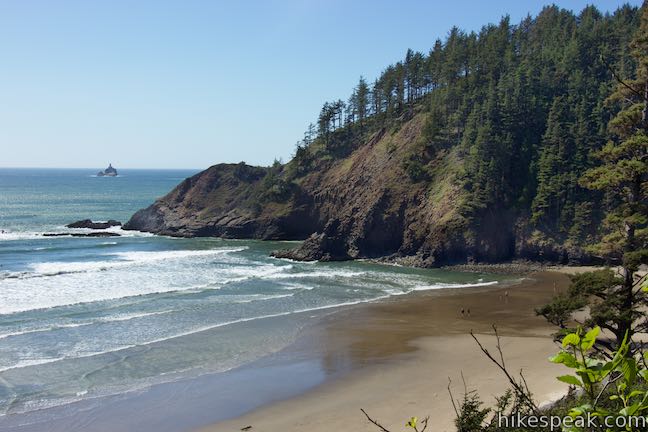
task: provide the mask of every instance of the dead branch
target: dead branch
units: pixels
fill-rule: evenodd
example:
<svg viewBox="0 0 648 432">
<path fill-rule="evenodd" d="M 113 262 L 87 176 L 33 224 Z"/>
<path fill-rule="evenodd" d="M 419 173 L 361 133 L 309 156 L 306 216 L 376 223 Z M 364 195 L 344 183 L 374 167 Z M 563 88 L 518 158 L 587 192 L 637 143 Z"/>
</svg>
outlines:
<svg viewBox="0 0 648 432">
<path fill-rule="evenodd" d="M 640 98 L 643 99 L 644 96 L 639 92 L 635 89 L 633 88 L 624 81 L 621 78 L 611 66 L 605 59 L 602 54 L 600 57 L 601 61 L 605 64 L 606 68 L 610 71 L 613 76 L 618 82 L 629 90 Z"/>
<path fill-rule="evenodd" d="M 464 389 L 464 395 L 466 396 L 468 393 L 467 386 L 465 378 L 463 374 L 463 371 L 460 371 L 460 373 Z"/>
<path fill-rule="evenodd" d="M 376 420 L 370 417 L 365 410 L 361 408 L 361 411 L 369 421 L 377 427 L 384 432 L 391 432 L 390 430 L 386 428 L 382 425 Z M 423 432 L 427 429 L 429 420 L 429 415 L 419 422 L 423 425 L 423 427 L 420 431 L 417 426 L 412 427 L 414 428 L 415 432 Z"/>
<path fill-rule="evenodd" d="M 608 387 L 610 385 L 615 382 L 620 378 L 623 377 L 623 374 L 618 374 L 615 378 L 611 380 L 609 378 L 607 381 L 596 397 L 593 403 L 593 407 L 596 407 L 601 397 L 605 391 Z"/>
<path fill-rule="evenodd" d="M 392 432 L 383 426 L 377 421 L 372 418 L 367 414 L 365 410 L 361 408 L 362 413 L 366 416 L 367 419 L 381 430 L 384 432 Z"/>
<path fill-rule="evenodd" d="M 527 394 L 531 394 L 528 384 L 523 374 L 523 370 L 521 368 L 519 374 L 521 378 L 521 379 Z"/>
<path fill-rule="evenodd" d="M 504 360 L 503 352 L 501 348 L 500 337 L 496 327 L 494 324 L 492 327 L 495 333 L 497 343 L 496 344 L 499 353 L 500 359 L 499 361 L 483 346 L 472 330 L 470 332 L 471 337 L 475 340 L 481 350 L 487 357 L 492 362 L 504 373 L 517 395 L 534 413 L 539 414 L 539 409 L 531 397 L 526 384 L 524 377 L 522 376 L 521 382 L 518 382 L 510 373 L 506 367 Z"/>
<path fill-rule="evenodd" d="M 460 416 L 460 414 L 454 399 L 451 388 L 451 380 L 449 376 L 448 378 L 449 382 L 448 383 L 447 389 L 450 396 L 450 399 L 457 418 L 461 417 Z M 462 432 L 461 430 L 458 432 Z"/>
</svg>

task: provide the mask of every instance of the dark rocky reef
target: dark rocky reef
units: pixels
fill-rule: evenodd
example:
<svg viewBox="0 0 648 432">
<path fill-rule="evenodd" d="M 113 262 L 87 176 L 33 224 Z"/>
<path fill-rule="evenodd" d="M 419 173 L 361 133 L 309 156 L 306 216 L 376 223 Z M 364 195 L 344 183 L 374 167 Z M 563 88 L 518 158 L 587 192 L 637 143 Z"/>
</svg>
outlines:
<svg viewBox="0 0 648 432">
<path fill-rule="evenodd" d="M 89 219 L 84 219 L 66 225 L 67 228 L 80 228 L 95 229 L 99 230 L 101 229 L 105 229 L 116 226 L 120 226 L 123 224 L 120 222 L 112 219 L 105 222 L 94 222 Z"/>
<path fill-rule="evenodd" d="M 121 235 L 113 232 L 99 231 L 100 232 L 82 233 L 47 233 L 41 234 L 45 237 L 62 237 L 66 236 L 77 237 L 120 237 Z"/>
</svg>

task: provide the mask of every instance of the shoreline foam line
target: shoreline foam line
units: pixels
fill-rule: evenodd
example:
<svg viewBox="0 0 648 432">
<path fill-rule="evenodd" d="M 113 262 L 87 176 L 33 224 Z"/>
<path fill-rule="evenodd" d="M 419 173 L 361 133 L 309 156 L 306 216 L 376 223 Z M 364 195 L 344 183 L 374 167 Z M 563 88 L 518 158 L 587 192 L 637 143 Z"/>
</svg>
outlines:
<svg viewBox="0 0 648 432">
<path fill-rule="evenodd" d="M 409 294 L 413 292 L 436 289 L 459 288 L 463 288 L 495 285 L 499 283 L 497 281 L 470 284 L 442 284 L 433 288 L 417 289 L 399 294 L 386 292 L 386 294 L 373 298 L 333 304 L 277 313 L 239 319 L 197 328 L 196 329 L 152 340 L 144 343 L 140 343 L 126 346 L 115 349 L 87 355 L 74 357 L 65 357 L 54 360 L 48 363 L 70 359 L 86 358 L 111 353 L 118 352 L 123 350 L 140 346 L 146 346 L 215 329 L 237 324 L 254 321 L 292 315 L 347 306 L 350 306 L 382 300 L 398 295 Z M 0 372 L 18 368 L 18 367 L 0 369 Z M 32 366 L 28 364 L 26 367 Z"/>
<path fill-rule="evenodd" d="M 166 310 L 166 311 L 125 314 L 121 316 L 117 315 L 113 317 L 99 317 L 93 320 L 87 322 L 63 324 L 54 324 L 52 326 L 8 333 L 0 334 L 0 340 L 12 337 L 36 333 L 40 333 L 66 329 L 69 328 L 75 328 L 89 326 L 97 324 L 105 324 L 113 322 L 121 322 L 151 316 L 161 315 L 173 312 L 175 310 Z"/>
</svg>

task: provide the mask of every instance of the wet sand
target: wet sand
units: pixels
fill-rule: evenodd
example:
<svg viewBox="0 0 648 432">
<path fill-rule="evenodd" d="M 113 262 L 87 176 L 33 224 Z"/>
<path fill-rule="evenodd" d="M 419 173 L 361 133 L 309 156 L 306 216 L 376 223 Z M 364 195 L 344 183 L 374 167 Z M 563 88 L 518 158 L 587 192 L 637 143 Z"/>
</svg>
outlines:
<svg viewBox="0 0 648 432">
<path fill-rule="evenodd" d="M 404 429 L 404 422 L 411 416 L 430 416 L 433 431 L 454 431 L 452 407 L 446 388 L 450 377 L 455 398 L 463 394 L 462 373 L 470 390 L 478 390 L 487 405 L 506 389 L 506 383 L 500 371 L 484 357 L 469 334 L 471 328 L 490 349 L 494 349 L 492 323 L 498 326 L 507 363 L 511 371 L 522 370 L 538 402 L 556 399 L 567 387 L 554 378 L 564 373 L 562 366 L 550 364 L 546 358 L 558 350 L 549 335 L 555 330 L 534 313 L 534 308 L 546 302 L 555 293 L 567 287 L 570 278 L 564 273 L 543 272 L 529 275 L 517 284 L 505 283 L 492 286 L 424 291 L 375 302 L 336 309 L 308 312 L 311 323 L 294 343 L 282 350 L 245 366 L 222 373 L 212 373 L 153 386 L 144 390 L 78 402 L 63 406 L 5 418 L 0 429 L 10 432 L 65 432 L 76 431 L 111 432 L 131 431 L 170 432 L 197 430 L 204 432 L 237 431 L 250 425 L 254 431 L 375 431 L 359 410 L 364 409 L 394 431 Z M 251 331 L 286 316 L 240 323 Z"/>
<path fill-rule="evenodd" d="M 553 294 L 566 288 L 569 282 L 567 274 L 555 272 L 540 272 L 529 276 L 520 283 L 511 286 L 429 291 L 377 303 L 361 305 L 326 316 L 306 332 L 296 345 L 297 351 L 318 352 L 322 368 L 330 378 L 323 384 L 299 396 L 267 405 L 239 417 L 202 428 L 202 432 L 236 431 L 251 425 L 251 431 L 329 431 L 334 430 L 373 431 L 375 427 L 367 422 L 359 409 L 363 408 L 387 427 L 399 431 L 410 416 L 429 416 L 434 431 L 454 431 L 452 405 L 446 388 L 450 378 L 455 399 L 463 395 L 462 372 L 469 390 L 478 390 L 485 403 L 489 404 L 508 387 L 500 371 L 484 357 L 469 333 L 472 329 L 489 349 L 495 350 L 495 340 L 491 326 L 495 324 L 499 330 L 507 365 L 514 372 L 522 370 L 537 401 L 541 403 L 556 399 L 568 388 L 554 378 L 564 372 L 563 367 L 549 363 L 546 359 L 559 349 L 550 336 L 554 329 L 534 313 L 534 308 L 546 302 Z"/>
</svg>

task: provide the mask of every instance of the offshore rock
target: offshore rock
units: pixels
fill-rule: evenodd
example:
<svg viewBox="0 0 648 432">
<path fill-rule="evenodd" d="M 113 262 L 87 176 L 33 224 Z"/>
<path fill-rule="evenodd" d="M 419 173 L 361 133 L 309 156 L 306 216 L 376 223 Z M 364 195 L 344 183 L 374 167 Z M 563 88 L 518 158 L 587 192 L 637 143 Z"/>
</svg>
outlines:
<svg viewBox="0 0 648 432">
<path fill-rule="evenodd" d="M 112 219 L 105 222 L 94 222 L 89 219 L 83 219 L 66 225 L 67 228 L 76 228 L 99 229 L 105 229 L 116 226 L 120 226 L 123 224 L 120 222 Z"/>
</svg>

